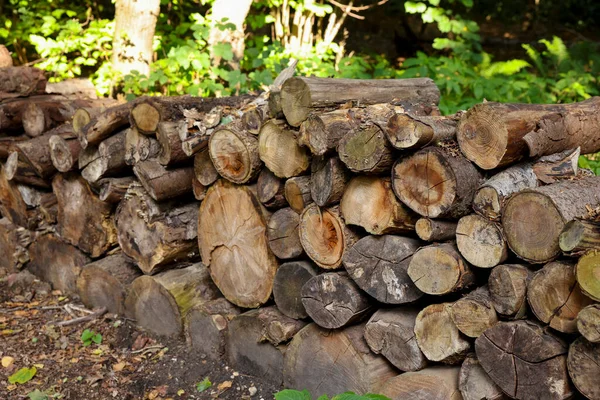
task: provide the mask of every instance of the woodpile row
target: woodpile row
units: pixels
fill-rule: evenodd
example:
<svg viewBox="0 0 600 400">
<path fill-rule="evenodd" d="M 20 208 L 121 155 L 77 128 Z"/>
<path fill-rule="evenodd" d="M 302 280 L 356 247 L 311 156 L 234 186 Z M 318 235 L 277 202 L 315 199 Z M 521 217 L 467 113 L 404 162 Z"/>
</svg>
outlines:
<svg viewBox="0 0 600 400">
<path fill-rule="evenodd" d="M 35 68 L 0 68 L 0 210 L 0 267 L 6 273 L 33 274 L 63 292 L 79 296 L 86 306 L 125 315 L 155 334 L 184 337 L 198 357 L 226 357 L 236 371 L 266 378 L 291 388 L 308 389 L 315 396 L 346 391 L 381 393 L 393 399 L 566 399 L 579 396 L 600 400 L 600 178 L 577 166 L 578 155 L 600 151 L 600 97 L 569 105 L 539 105 L 483 103 L 457 115 L 441 116 L 438 109 L 439 91 L 430 79 L 360 80 L 296 77 L 292 68 L 285 69 L 268 91 L 260 95 L 224 98 L 172 97 L 143 97 L 127 103 L 82 98 L 80 94 L 45 94 L 45 79 Z"/>
</svg>

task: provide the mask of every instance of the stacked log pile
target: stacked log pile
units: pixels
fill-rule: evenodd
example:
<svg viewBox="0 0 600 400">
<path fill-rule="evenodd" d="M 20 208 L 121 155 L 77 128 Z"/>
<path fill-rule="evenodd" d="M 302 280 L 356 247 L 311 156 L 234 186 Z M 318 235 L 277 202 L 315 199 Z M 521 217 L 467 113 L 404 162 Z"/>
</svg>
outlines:
<svg viewBox="0 0 600 400">
<path fill-rule="evenodd" d="M 226 357 L 236 370 L 321 395 L 351 390 L 358 393 L 379 392 L 393 399 L 565 399 L 578 396 L 599 400 L 600 339 L 600 179 L 577 167 L 578 155 L 600 151 L 600 97 L 569 105 L 535 105 L 484 103 L 452 116 L 438 115 L 439 91 L 430 79 L 358 80 L 294 77 L 287 69 L 265 94 L 217 99 L 192 97 L 142 98 L 123 104 L 97 99 L 66 99 L 44 94 L 44 79 L 35 69 L 0 69 L 0 93 L 0 250 L 0 268 L 11 274 L 26 269 L 64 292 L 78 295 L 87 306 L 129 316 L 146 329 L 160 335 L 181 335 L 199 356 Z"/>
</svg>

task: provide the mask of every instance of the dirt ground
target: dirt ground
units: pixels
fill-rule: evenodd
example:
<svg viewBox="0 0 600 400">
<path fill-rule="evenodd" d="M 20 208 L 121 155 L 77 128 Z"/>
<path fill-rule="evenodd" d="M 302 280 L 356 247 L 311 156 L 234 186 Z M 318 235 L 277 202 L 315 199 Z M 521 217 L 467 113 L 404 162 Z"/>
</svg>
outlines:
<svg viewBox="0 0 600 400">
<path fill-rule="evenodd" d="M 224 360 L 212 361 L 205 356 L 189 349 L 183 340 L 157 338 L 136 328 L 131 321 L 112 315 L 106 315 L 101 318 L 68 326 L 57 326 L 53 323 L 88 315 L 76 307 L 84 307 L 75 300 L 42 286 L 36 288 L 36 293 L 26 292 L 16 295 L 7 291 L 7 281 L 0 278 L 0 394 L 0 400 L 25 399 L 118 400 L 157 399 L 253 399 L 271 400 L 280 387 L 234 371 Z M 36 368 L 36 374 L 31 380 L 23 384 L 9 384 L 9 377 L 22 368 Z M 85 346 L 81 335 L 86 329 L 101 336 L 101 342 Z M 196 385 L 207 378 L 213 385 L 200 393 Z"/>
</svg>

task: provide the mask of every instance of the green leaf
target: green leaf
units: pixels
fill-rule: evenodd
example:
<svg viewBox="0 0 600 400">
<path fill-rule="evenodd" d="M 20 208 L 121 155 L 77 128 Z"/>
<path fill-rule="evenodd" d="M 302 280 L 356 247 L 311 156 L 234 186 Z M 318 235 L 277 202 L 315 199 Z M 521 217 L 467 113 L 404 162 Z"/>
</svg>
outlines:
<svg viewBox="0 0 600 400">
<path fill-rule="evenodd" d="M 286 389 L 275 394 L 275 400 L 312 400 L 310 393 L 306 390 L 300 391 L 296 390 Z M 321 397 L 318 399 L 321 400 Z"/>
<path fill-rule="evenodd" d="M 391 400 L 387 397 L 382 395 L 372 394 L 358 395 L 352 392 L 347 392 L 333 397 L 332 400 Z"/>
<path fill-rule="evenodd" d="M 203 392 L 212 386 L 212 382 L 210 381 L 208 377 L 207 376 L 204 380 L 196 384 L 196 388 L 198 392 Z"/>
<path fill-rule="evenodd" d="M 96 334 L 92 337 L 92 341 L 97 344 L 101 344 L 102 342 L 102 335 L 98 333 L 99 334 Z"/>
<path fill-rule="evenodd" d="M 8 380 L 10 384 L 16 384 L 14 383 L 23 384 L 29 381 L 35 376 L 37 371 L 36 367 L 28 368 L 27 369 L 26 367 L 21 369 L 14 374 L 10 376 Z"/>
<path fill-rule="evenodd" d="M 233 53 L 232 49 L 231 44 L 227 43 L 218 43 L 214 45 L 213 46 L 213 52 L 216 57 L 220 57 L 224 59 L 225 61 L 229 61 L 233 59 Z"/>
<path fill-rule="evenodd" d="M 27 394 L 30 400 L 48 400 L 48 395 L 36 389 L 36 390 Z"/>
</svg>

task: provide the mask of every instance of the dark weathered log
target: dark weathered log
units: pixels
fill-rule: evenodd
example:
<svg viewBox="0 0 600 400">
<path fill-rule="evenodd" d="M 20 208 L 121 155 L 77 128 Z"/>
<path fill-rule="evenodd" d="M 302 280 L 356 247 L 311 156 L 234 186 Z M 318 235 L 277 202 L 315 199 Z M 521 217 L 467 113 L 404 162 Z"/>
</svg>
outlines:
<svg viewBox="0 0 600 400">
<path fill-rule="evenodd" d="M 308 176 L 299 176 L 301 177 L 296 177 L 286 180 L 284 187 L 284 193 L 286 201 L 292 209 L 298 213 L 301 213 L 309 204 L 313 203 L 311 192 L 311 178 Z"/>
<path fill-rule="evenodd" d="M 14 149 L 13 146 L 18 142 L 29 140 L 32 139 L 28 136 L 24 135 L 19 135 L 21 136 L 16 136 L 0 137 L 0 159 L 6 159 Z"/>
<path fill-rule="evenodd" d="M 22 113 L 22 120 L 23 128 L 26 134 L 32 137 L 36 137 L 60 125 L 71 121 L 76 111 L 79 107 L 93 107 L 99 104 L 97 100 L 51 100 L 47 101 L 43 101 L 29 102 Z"/>
<path fill-rule="evenodd" d="M 567 364 L 569 375 L 574 385 L 580 393 L 584 395 L 587 399 L 594 400 L 600 399 L 600 387 L 597 380 L 600 375 L 600 344 L 589 343 L 585 338 L 580 337 L 570 345 L 567 360 Z"/>
<path fill-rule="evenodd" d="M 385 382 L 380 392 L 391 399 L 440 400 L 462 400 L 458 387 L 458 377 L 460 368 L 456 367 L 441 367 L 432 367 L 419 371 L 405 373 L 392 378 Z"/>
<path fill-rule="evenodd" d="M 257 177 L 262 163 L 259 156 L 259 150 L 258 140 L 255 136 L 228 125 L 228 126 L 217 130 L 211 134 L 208 146 L 210 157 L 216 169 L 221 176 L 237 184 L 243 184 L 248 182 Z"/>
<path fill-rule="evenodd" d="M 39 219 L 39 223 L 38 230 L 46 230 L 46 224 L 54 225 L 57 223 L 58 211 L 58 203 L 56 193 L 39 190 L 30 186 L 18 185 L 18 190 L 21 195 L 21 197 L 29 209 L 32 209 L 35 217 Z"/>
<path fill-rule="evenodd" d="M 37 225 L 37 220 L 33 212 L 31 212 L 24 201 L 16 183 L 8 180 L 6 174 L 5 167 L 0 164 L 0 213 L 7 218 L 14 224 L 20 226 L 32 229 Z"/>
<path fill-rule="evenodd" d="M 34 167 L 27 162 L 23 160 L 17 151 L 12 151 L 8 157 L 4 166 L 6 178 L 11 181 L 25 185 L 34 186 L 40 188 L 49 188 L 48 182 L 37 174 Z"/>
<path fill-rule="evenodd" d="M 284 121 L 272 120 L 263 125 L 258 136 L 258 149 L 260 158 L 265 164 L 267 168 L 280 178 L 288 178 L 300 175 L 308 169 L 310 165 L 310 155 L 306 148 L 302 147 L 297 143 L 294 132 L 286 127 Z"/>
<path fill-rule="evenodd" d="M 26 265 L 30 258 L 28 248 L 33 239 L 32 234 L 29 230 L 15 225 L 7 218 L 0 218 L 0 254 L 3 254 L 0 258 L 0 269 L 4 269 L 9 274 L 19 271 Z"/>
<path fill-rule="evenodd" d="M 158 160 L 162 165 L 172 165 L 180 163 L 188 159 L 190 157 L 182 150 L 182 141 L 181 137 L 185 135 L 183 131 L 187 131 L 187 124 L 185 120 L 179 120 L 175 121 L 164 121 L 159 123 L 156 136 L 161 148 L 161 151 Z"/>
<path fill-rule="evenodd" d="M 258 135 L 263 125 L 268 119 L 268 105 L 265 104 L 246 109 L 241 117 L 241 124 L 244 130 L 254 135 Z"/>
<path fill-rule="evenodd" d="M 286 207 L 287 203 L 285 196 L 285 181 L 276 177 L 268 168 L 263 168 L 259 175 L 257 182 L 257 195 L 260 202 L 267 208 L 277 208 Z"/>
<path fill-rule="evenodd" d="M 136 178 L 130 177 L 125 177 L 121 178 L 106 178 L 102 179 L 97 182 L 99 189 L 99 199 L 105 202 L 115 204 L 120 202 L 123 198 L 130 184 L 134 182 Z"/>
<path fill-rule="evenodd" d="M 542 187 L 522 191 L 512 196 L 506 204 L 502 218 L 502 223 L 508 244 L 515 254 L 521 258 L 533 263 L 543 263 L 551 260 L 560 254 L 559 235 L 567 222 L 577 217 L 584 217 L 590 208 L 600 207 L 600 192 L 597 187 L 600 183 L 600 177 L 588 177 L 577 180 L 565 181 Z"/>
<path fill-rule="evenodd" d="M 23 133 L 23 113 L 29 104 L 40 102 L 40 103 L 52 101 L 63 101 L 67 98 L 63 96 L 57 95 L 37 95 L 25 98 L 16 98 L 3 100 L 0 106 L 0 131 L 13 135 Z"/>
<path fill-rule="evenodd" d="M 45 93 L 47 81 L 44 71 L 33 67 L 23 66 L 8 66 L 0 69 L 0 101 L 3 100 L 18 97 L 27 97 L 33 95 Z"/>
<path fill-rule="evenodd" d="M 89 162 L 81 172 L 81 174 L 88 182 L 93 183 L 106 176 L 117 174 L 126 168 L 125 154 L 126 150 L 125 145 L 126 131 L 122 131 L 101 142 L 98 146 L 96 158 Z"/>
<path fill-rule="evenodd" d="M 88 124 L 92 119 L 97 117 L 101 114 L 106 111 L 107 108 L 116 106 L 120 103 L 115 100 L 107 98 L 103 98 L 96 102 L 94 107 L 81 107 L 77 109 L 73 115 L 72 122 L 73 128 L 75 133 L 79 134 L 84 126 Z M 100 105 L 97 103 L 101 101 Z"/>
<path fill-rule="evenodd" d="M 155 201 L 162 201 L 184 195 L 192 191 L 192 183 L 195 176 L 193 167 L 172 168 L 169 170 L 156 161 L 152 160 L 147 160 L 136 164 L 133 168 L 134 173 L 146 190 Z"/>
<path fill-rule="evenodd" d="M 198 181 L 203 185 L 207 187 L 213 184 L 219 177 L 219 175 L 213 164 L 207 149 L 202 150 L 194 155 L 194 169 L 195 175 Z"/>
<path fill-rule="evenodd" d="M 384 130 L 387 138 L 393 147 L 403 150 L 408 149 L 418 149 L 435 143 L 441 141 L 455 138 L 456 127 L 460 114 L 448 116 L 420 116 L 401 113 L 397 113 L 390 118 L 387 123 Z"/>
<path fill-rule="evenodd" d="M 342 197 L 347 184 L 351 177 L 350 173 L 340 159 L 336 157 L 325 158 L 321 157 L 313 157 L 311 167 L 310 189 L 312 199 L 318 206 L 322 207 L 338 203 Z"/>
<path fill-rule="evenodd" d="M 368 236 L 358 240 L 354 246 L 344 254 L 343 261 L 344 266 L 350 277 L 357 283 L 360 288 L 380 302 L 390 304 L 400 304 L 412 302 L 420 298 L 423 294 L 414 284 L 408 275 L 407 270 L 413 254 L 418 249 L 420 244 L 417 240 L 398 236 L 386 235 L 382 236 Z"/>
<path fill-rule="evenodd" d="M 463 400 L 507 400 L 508 398 L 502 391 L 490 378 L 481 366 L 474 353 L 472 353 L 467 356 L 462 364 L 459 376 L 459 389 Z"/>
<path fill-rule="evenodd" d="M 98 146 L 91 145 L 86 148 L 81 150 L 77 162 L 77 169 L 81 170 L 96 158 L 98 154 L 97 152 Z"/>
<path fill-rule="evenodd" d="M 134 165 L 142 161 L 150 160 L 154 160 L 158 158 L 161 152 L 161 147 L 159 141 L 152 137 L 143 135 L 138 132 L 137 128 L 133 127 L 127 129 L 125 144 L 125 160 L 128 165 Z"/>
<path fill-rule="evenodd" d="M 384 357 L 375 355 L 370 351 L 363 338 L 364 325 L 353 326 L 342 330 L 331 331 L 320 328 L 315 324 L 310 324 L 300 331 L 291 342 L 286 351 L 284 362 L 284 387 L 302 390 L 307 389 L 313 396 L 330 395 L 347 391 L 352 391 L 357 394 L 374 393 L 379 393 L 383 383 L 398 373 Z"/>
<path fill-rule="evenodd" d="M 580 258 L 576 266 L 576 279 L 583 293 L 595 301 L 600 301 L 600 251 L 592 250 Z"/>
<path fill-rule="evenodd" d="M 452 320 L 461 333 L 469 337 L 476 338 L 480 336 L 484 331 L 497 323 L 498 319 L 487 286 L 481 286 L 455 302 L 450 308 Z"/>
<path fill-rule="evenodd" d="M 274 278 L 273 291 L 273 295 L 275 303 L 280 311 L 285 315 L 291 318 L 301 319 L 309 317 L 302 302 L 301 290 L 305 283 L 317 274 L 316 267 L 308 261 L 291 261 L 283 264 L 278 268 Z"/>
<path fill-rule="evenodd" d="M 266 302 L 271 295 L 275 273 L 278 266 L 277 260 L 269 248 L 266 232 L 266 222 L 263 216 L 260 204 L 253 193 L 246 186 L 237 186 L 224 180 L 219 180 L 209 189 L 205 198 L 200 207 L 198 230 L 198 240 L 203 262 L 210 268 L 211 276 L 225 297 L 234 304 L 246 308 L 254 308 Z"/>
<path fill-rule="evenodd" d="M 505 317 L 516 319 L 523 318 L 527 311 L 527 287 L 533 275 L 532 271 L 524 265 L 514 264 L 505 264 L 495 267 L 491 272 L 488 281 L 488 286 L 494 307 L 498 313 Z"/>
<path fill-rule="evenodd" d="M 269 219 L 267 226 L 267 237 L 271 251 L 280 259 L 291 259 L 296 258 L 302 255 L 304 251 L 300 239 L 298 229 L 300 218 L 298 214 L 290 208 L 284 208 L 273 213 Z"/>
<path fill-rule="evenodd" d="M 566 178 L 570 178 L 578 175 L 578 162 L 580 154 L 580 147 L 567 150 L 563 152 L 542 157 L 533 164 L 533 170 L 538 179 L 545 184 L 550 184 Z"/>
<path fill-rule="evenodd" d="M 90 122 L 84 126 L 78 134 L 81 147 L 85 149 L 90 145 L 97 145 L 104 140 L 111 136 L 115 132 L 122 130 L 128 127 L 129 123 L 129 114 L 136 101 L 131 102 L 114 106 L 107 109 L 103 112 L 90 120 Z"/>
<path fill-rule="evenodd" d="M 484 370 L 501 389 L 512 398 L 521 399 L 568 399 L 573 395 L 567 372 L 567 348 L 564 342 L 535 323 L 528 321 L 515 321 L 513 322 L 500 322 L 482 334 L 475 342 L 475 348 L 478 359 Z"/>
<path fill-rule="evenodd" d="M 450 240 L 456 238 L 456 230 L 457 224 L 455 221 L 435 220 L 427 218 L 420 218 L 415 224 L 415 230 L 420 239 L 431 242 L 438 242 Z"/>
<path fill-rule="evenodd" d="M 392 170 L 392 184 L 394 191 L 400 200 L 412 209 L 423 216 L 433 218 L 443 217 L 458 218 L 470 213 L 474 194 L 481 181 L 481 175 L 475 167 L 455 149 L 449 146 L 443 147 L 427 147 L 406 158 L 398 160 Z"/>
<path fill-rule="evenodd" d="M 405 307 L 387 310 L 383 309 L 376 312 L 367 323 L 365 327 L 364 337 L 371 350 L 376 354 L 381 354 L 397 368 L 403 371 L 415 371 L 423 369 L 427 364 L 427 360 L 419 348 L 417 344 L 414 332 L 415 321 L 418 313 L 417 309 Z"/>
<path fill-rule="evenodd" d="M 579 254 L 591 250 L 600 250 L 600 221 L 591 221 L 579 218 L 576 218 L 565 225 L 559 237 L 559 243 L 560 249 L 564 252 L 574 254 Z"/>
<path fill-rule="evenodd" d="M 584 337 L 590 342 L 595 343 L 600 343 L 600 304 L 592 304 L 582 309 L 579 313 L 577 317 L 577 328 L 579 332 Z"/>
<path fill-rule="evenodd" d="M 472 214 L 464 217 L 459 220 L 456 231 L 456 244 L 462 256 L 472 265 L 482 268 L 491 268 L 504 262 L 508 256 L 508 248 L 500 225 L 476 214 Z"/>
</svg>

